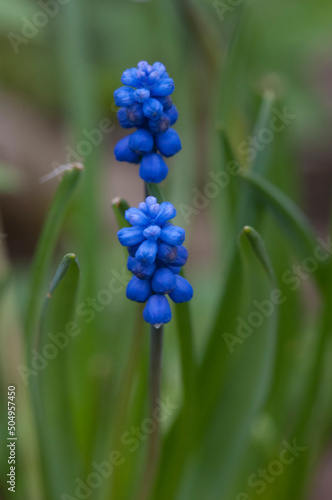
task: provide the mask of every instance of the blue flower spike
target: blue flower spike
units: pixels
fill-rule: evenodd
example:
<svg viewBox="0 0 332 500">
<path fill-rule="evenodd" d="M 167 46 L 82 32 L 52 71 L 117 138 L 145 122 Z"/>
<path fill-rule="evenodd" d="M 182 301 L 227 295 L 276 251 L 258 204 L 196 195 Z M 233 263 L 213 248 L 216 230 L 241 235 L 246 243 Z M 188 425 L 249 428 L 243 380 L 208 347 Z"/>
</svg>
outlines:
<svg viewBox="0 0 332 500">
<path fill-rule="evenodd" d="M 139 129 L 131 135 L 120 140 L 115 147 L 115 156 L 118 161 L 133 163 L 141 163 L 139 174 L 144 181 L 150 183 L 160 183 L 167 177 L 168 169 L 163 157 L 170 157 L 181 151 L 181 141 L 176 131 L 170 128 L 178 119 L 178 112 L 172 101 L 171 95 L 174 90 L 174 82 L 169 76 L 163 63 L 157 62 L 152 65 L 145 61 L 140 61 L 136 68 L 131 68 L 124 71 L 121 78 L 122 86 L 114 91 L 114 97 L 115 103 L 119 108 L 117 115 L 121 127 L 128 129 L 135 127 Z"/>
<path fill-rule="evenodd" d="M 176 303 L 186 302 L 192 299 L 193 290 L 188 281 L 179 275 L 182 266 L 187 262 L 188 252 L 184 246 L 185 232 L 181 227 L 174 226 L 170 221 L 176 216 L 176 210 L 170 202 L 157 203 L 157 198 L 149 196 L 137 207 L 129 208 L 125 213 L 125 219 L 132 225 L 118 231 L 118 238 L 121 244 L 127 247 L 129 255 L 127 265 L 128 269 L 134 275 L 128 284 L 126 294 L 128 299 L 138 302 L 147 302 L 143 314 L 145 321 L 155 326 L 159 326 L 170 321 L 172 317 L 167 295 Z"/>
</svg>

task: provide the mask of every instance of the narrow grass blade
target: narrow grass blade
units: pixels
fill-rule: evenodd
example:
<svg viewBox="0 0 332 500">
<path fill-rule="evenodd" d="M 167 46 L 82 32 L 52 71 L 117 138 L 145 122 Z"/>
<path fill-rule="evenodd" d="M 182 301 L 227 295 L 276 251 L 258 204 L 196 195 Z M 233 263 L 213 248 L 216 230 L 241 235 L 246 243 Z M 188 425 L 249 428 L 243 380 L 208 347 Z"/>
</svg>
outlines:
<svg viewBox="0 0 332 500">
<path fill-rule="evenodd" d="M 28 349 L 33 342 L 33 338 L 36 334 L 42 300 L 42 291 L 55 247 L 60 231 L 63 220 L 73 193 L 80 179 L 82 172 L 82 164 L 73 164 L 71 169 L 65 173 L 56 192 L 45 222 L 42 231 L 35 254 L 32 270 L 32 281 L 28 301 L 27 312 L 25 322 L 25 332 Z"/>
<path fill-rule="evenodd" d="M 51 498 L 55 500 L 65 493 L 69 493 L 75 485 L 75 480 L 80 469 L 80 463 L 79 456 L 75 449 L 75 431 L 72 420 L 70 386 L 70 381 L 68 375 L 68 354 L 70 350 L 70 344 L 73 340 L 75 323 L 71 321 L 76 300 L 80 273 L 78 260 L 74 254 L 67 254 L 61 260 L 50 286 L 44 302 L 40 324 L 39 334 L 34 347 L 40 358 L 44 360 L 43 368 L 35 377 L 31 379 L 33 400 L 46 487 L 49 491 Z"/>
<path fill-rule="evenodd" d="M 247 237 L 250 243 L 253 250 L 260 261 L 266 272 L 271 281 L 275 283 L 275 276 L 273 267 L 269 257 L 264 243 L 261 237 L 257 231 L 253 228 L 249 226 L 245 226 L 243 230 L 243 234 Z"/>
<path fill-rule="evenodd" d="M 293 242 L 296 250 L 301 258 L 305 258 L 314 254 L 314 250 L 317 245 L 314 234 L 308 222 L 303 214 L 292 200 L 275 186 L 265 179 L 260 176 L 249 172 L 240 174 L 245 183 L 253 187 L 260 199 L 273 213 L 285 231 Z"/>
<path fill-rule="evenodd" d="M 237 172 L 242 168 L 238 160 L 227 133 L 225 127 L 222 125 L 218 125 L 218 131 L 220 136 L 221 144 L 223 152 L 224 164 L 223 170 L 225 170 L 229 176 L 229 183 L 227 187 L 227 191 L 229 199 L 229 209 L 231 214 L 236 212 L 236 207 L 238 200 L 238 187 L 237 185 L 238 181 L 236 175 L 232 175 L 228 172 L 232 171 Z"/>
<path fill-rule="evenodd" d="M 266 91 L 263 96 L 260 108 L 256 122 L 253 130 L 253 134 L 254 138 L 259 137 L 260 132 L 265 129 L 270 129 L 270 125 L 272 114 L 272 108 L 275 101 L 275 94 L 271 91 Z M 267 169 L 271 155 L 273 145 L 271 141 L 271 143 L 266 145 L 261 149 L 257 149 L 255 152 L 255 156 L 251 164 L 251 171 L 257 173 L 263 174 Z"/>
</svg>

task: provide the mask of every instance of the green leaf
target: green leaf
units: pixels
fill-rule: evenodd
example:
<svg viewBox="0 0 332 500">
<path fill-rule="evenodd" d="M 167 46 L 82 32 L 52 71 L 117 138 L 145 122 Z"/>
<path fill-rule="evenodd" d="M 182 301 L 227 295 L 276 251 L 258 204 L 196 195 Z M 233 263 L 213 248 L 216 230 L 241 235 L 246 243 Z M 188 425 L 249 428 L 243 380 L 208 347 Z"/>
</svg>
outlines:
<svg viewBox="0 0 332 500">
<path fill-rule="evenodd" d="M 204 388 L 210 379 L 215 381 L 214 386 L 209 392 L 207 396 L 209 400 L 206 404 L 206 414 L 210 412 L 218 393 L 220 384 L 224 376 L 224 370 L 223 357 L 227 356 L 227 352 L 223 349 L 224 343 L 219 331 L 226 325 L 233 325 L 239 309 L 238 297 L 241 277 L 241 264 L 239 254 L 237 250 L 237 233 L 247 224 L 254 226 L 258 224 L 260 212 L 255 193 L 250 186 L 238 183 L 236 192 L 232 196 L 237 198 L 236 214 L 233 233 L 230 238 L 230 242 L 226 256 L 226 265 L 224 271 L 220 298 L 216 316 L 203 358 L 200 373 L 199 380 Z M 268 93 L 264 96 L 254 130 L 254 134 L 264 126 L 268 120 L 270 115 L 273 98 L 272 94 Z M 269 157 L 266 155 L 253 163 L 252 168 L 257 169 L 262 173 L 267 171 Z M 226 131 L 223 132 L 224 150 L 230 160 L 234 157 Z M 239 175 L 244 170 L 240 169 Z"/>
<path fill-rule="evenodd" d="M 67 300 L 74 300 L 78 282 L 79 274 L 79 264 L 75 254 L 71 253 L 67 253 L 62 259 L 51 282 L 44 304 L 42 311 L 42 324 L 41 329 L 43 329 L 43 322 L 49 312 L 52 297 L 54 293 L 69 272 L 77 274 L 77 280 L 73 279 L 69 282 L 69 275 L 67 278 L 66 288 L 62 296 L 62 300 L 65 294 L 65 308 L 61 315 L 60 321 L 63 322 L 63 318 L 71 315 L 71 307 L 74 305 L 69 302 L 67 304 Z M 58 306 L 57 302 L 52 300 L 52 305 Z M 56 314 L 60 311 L 56 310 Z M 70 287 L 73 287 L 72 291 Z"/>
<path fill-rule="evenodd" d="M 118 197 L 112 200 L 112 206 L 113 210 L 119 229 L 123 228 L 124 227 L 130 227 L 130 225 L 126 219 L 125 218 L 125 214 L 126 210 L 130 208 L 129 205 L 126 200 Z"/>
<path fill-rule="evenodd" d="M 238 491 L 238 480 L 246 450 L 249 446 L 251 429 L 264 407 L 273 378 L 278 318 L 277 290 L 272 279 L 274 273 L 263 242 L 258 233 L 251 228 L 246 228 L 240 233 L 238 251 L 241 268 L 240 282 L 233 282 L 233 286 L 237 291 L 237 301 L 240 307 L 235 322 L 223 323 L 219 333 L 224 345 L 219 347 L 220 363 L 225 372 L 215 405 L 200 423 L 198 436 L 205 436 L 199 445 L 202 452 L 196 463 L 188 473 L 193 478 L 191 487 L 182 498 L 194 500 L 204 497 L 212 500 L 222 498 L 235 498 Z M 204 409 L 207 399 L 207 394 L 214 389 L 214 378 L 209 378 L 200 389 L 200 404 Z"/>
<path fill-rule="evenodd" d="M 271 91 L 267 91 L 263 94 L 261 105 L 257 119 L 254 127 L 253 134 L 256 138 L 263 129 L 270 128 L 270 124 L 272 113 L 272 107 L 275 101 L 275 94 Z M 273 146 L 271 141 L 271 143 L 267 145 L 261 150 L 257 149 L 256 151 L 256 155 L 252 162 L 250 171 L 263 174 L 267 169 L 271 155 L 271 151 Z"/>
<path fill-rule="evenodd" d="M 82 172 L 82 166 L 79 164 L 73 164 L 71 170 L 65 172 L 56 192 L 45 221 L 38 243 L 34 258 L 32 269 L 32 277 L 25 323 L 25 332 L 28 349 L 33 342 L 33 337 L 37 335 L 37 330 L 38 320 L 40 316 L 40 310 L 42 302 L 42 291 L 46 280 L 47 274 L 55 247 L 60 231 L 63 220 L 73 193 L 80 179 Z"/>
<path fill-rule="evenodd" d="M 223 170 L 225 170 L 229 176 L 229 182 L 227 187 L 227 191 L 229 198 L 229 208 L 230 214 L 235 213 L 238 200 L 238 181 L 235 176 L 231 176 L 227 171 L 235 165 L 237 169 L 240 169 L 241 167 L 236 155 L 224 126 L 219 124 L 218 129 L 220 136 L 223 153 L 224 165 Z"/>
<path fill-rule="evenodd" d="M 38 353 L 44 360 L 45 365 L 32 380 L 32 392 L 46 486 L 52 499 L 57 499 L 65 492 L 70 492 L 73 487 L 75 478 L 80 473 L 80 461 L 75 445 L 75 431 L 72 420 L 71 401 L 71 392 L 69 372 L 69 356 L 78 327 L 72 320 L 77 295 L 80 273 L 79 264 L 75 254 L 70 253 L 64 256 L 59 265 L 50 286 L 44 302 L 40 324 L 39 334 L 34 347 Z"/>
<path fill-rule="evenodd" d="M 300 210 L 292 200 L 275 186 L 265 179 L 258 175 L 248 172 L 242 172 L 240 175 L 246 184 L 250 185 L 255 191 L 259 198 L 273 213 L 284 230 L 293 242 L 296 250 L 301 258 L 305 258 L 314 254 L 314 251 L 317 244 L 314 234 L 306 218 Z"/>
<path fill-rule="evenodd" d="M 191 405 L 192 403 L 192 398 L 193 388 L 195 384 L 195 376 L 196 366 L 193 337 L 193 330 L 190 311 L 190 307 L 189 303 L 184 303 L 175 305 L 178 338 L 179 342 L 181 359 L 181 368 L 183 389 L 185 402 Z"/>
<path fill-rule="evenodd" d="M 260 215 L 259 208 L 255 200 L 254 193 L 250 187 L 246 185 L 240 185 L 237 194 L 238 202 L 237 206 L 236 231 L 239 231 L 246 224 L 257 226 Z M 263 150 L 256 150 L 256 155 L 251 164 L 245 169 L 240 169 L 238 173 L 245 172 L 257 172 L 262 175 L 266 175 L 269 166 L 270 154 L 272 145 L 266 145 Z M 275 96 L 270 92 L 266 92 L 263 97 L 259 113 L 252 134 L 255 138 L 260 130 L 267 127 L 271 114 L 272 104 Z"/>
<path fill-rule="evenodd" d="M 243 234 L 247 237 L 251 245 L 253 250 L 263 266 L 267 274 L 272 282 L 275 282 L 275 276 L 273 267 L 269 257 L 267 253 L 265 245 L 261 237 L 257 231 L 253 228 L 249 226 L 245 226 L 243 230 Z"/>
</svg>

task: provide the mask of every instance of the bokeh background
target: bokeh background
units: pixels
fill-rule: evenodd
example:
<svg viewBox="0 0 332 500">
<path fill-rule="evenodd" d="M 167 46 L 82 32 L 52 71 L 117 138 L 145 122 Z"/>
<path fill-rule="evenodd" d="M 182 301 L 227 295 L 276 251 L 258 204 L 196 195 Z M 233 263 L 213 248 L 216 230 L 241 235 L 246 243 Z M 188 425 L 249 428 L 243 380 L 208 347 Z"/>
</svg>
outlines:
<svg viewBox="0 0 332 500">
<path fill-rule="evenodd" d="M 37 2 L 30 0 L 0 0 L 0 137 L 1 267 L 13 273 L 15 286 L 7 306 L 8 317 L 2 325 L 2 377 L 17 379 L 15 368 L 23 350 L 19 320 L 24 314 L 31 262 L 45 214 L 61 177 L 55 170 L 66 162 L 82 161 L 86 169 L 84 178 L 68 212 L 50 275 L 63 254 L 72 251 L 78 256 L 82 271 L 82 298 L 105 286 L 115 270 L 124 267 L 123 252 L 116 240 L 116 222 L 111 209 L 111 200 L 119 195 L 135 206 L 143 199 L 143 186 L 137 174 L 137 166 L 117 163 L 113 156 L 114 144 L 126 133 L 117 124 L 112 92 L 119 86 L 122 71 L 142 60 L 163 61 L 176 86 L 173 99 L 181 115 L 176 127 L 182 141 L 183 150 L 169 161 L 170 174 L 164 185 L 166 196 L 176 206 L 192 206 L 194 197 L 209 180 L 209 172 L 217 170 L 222 160 L 218 130 L 222 124 L 227 130 L 240 160 L 245 164 L 247 159 L 238 147 L 248 136 L 254 125 L 262 93 L 267 90 L 275 92 L 278 110 L 285 108 L 297 117 L 273 141 L 274 180 L 302 207 L 318 234 L 325 236 L 328 230 L 332 185 L 332 32 L 332 3 L 328 0 L 269 0 L 245 0 L 241 2 L 202 0 L 96 1 L 79 0 Z M 223 269 L 225 242 L 233 220 L 221 195 L 189 218 L 181 208 L 176 223 L 185 226 L 190 257 L 186 272 L 195 288 L 193 312 L 198 353 L 206 340 L 206 325 L 210 324 L 218 296 L 219 276 Z M 85 414 L 82 433 L 101 424 L 98 409 L 115 405 L 113 389 L 127 355 L 136 310 L 119 294 L 99 315 L 81 356 L 81 365 L 87 385 L 77 391 L 86 392 L 85 408 L 90 407 L 90 414 Z M 328 500 L 332 494 L 332 456 L 326 443 L 326 454 L 321 461 L 309 493 L 311 500 Z M 172 326 L 166 344 L 167 375 L 164 390 L 176 395 L 179 376 L 177 346 Z M 318 301 L 314 288 L 305 283 L 304 304 L 315 310 Z M 279 241 L 270 239 L 267 246 L 272 255 L 277 253 Z M 30 435 L 22 438 L 25 458 L 29 457 Z M 29 495 L 33 491 L 38 480 L 33 476 Z M 30 414 L 22 399 L 21 411 Z M 106 119 L 108 129 L 99 133 Z M 22 499 L 31 498 L 21 490 Z"/>
</svg>

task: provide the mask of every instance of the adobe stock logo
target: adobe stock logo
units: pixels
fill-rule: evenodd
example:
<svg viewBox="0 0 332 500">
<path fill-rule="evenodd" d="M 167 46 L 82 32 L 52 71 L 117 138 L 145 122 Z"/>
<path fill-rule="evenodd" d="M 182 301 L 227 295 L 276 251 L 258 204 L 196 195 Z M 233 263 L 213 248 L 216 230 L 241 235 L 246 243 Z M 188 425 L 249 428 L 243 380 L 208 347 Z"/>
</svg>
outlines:
<svg viewBox="0 0 332 500">
<path fill-rule="evenodd" d="M 50 19 L 55 17 L 59 12 L 60 6 L 66 4 L 71 0 L 40 0 L 37 2 L 40 9 L 36 11 L 30 19 L 25 16 L 21 17 L 22 24 L 21 29 L 21 33 L 19 34 L 12 32 L 8 33 L 7 37 L 15 53 L 18 54 L 21 45 L 25 45 L 38 34 L 40 30 L 47 26 Z"/>
<path fill-rule="evenodd" d="M 307 448 L 297 444 L 297 439 L 293 439 L 293 443 L 291 444 L 286 441 L 282 441 L 282 447 L 277 458 L 269 462 L 266 468 L 260 468 L 248 477 L 247 484 L 251 489 L 252 492 L 255 496 L 260 495 L 268 489 L 269 485 L 275 482 L 280 475 L 284 472 L 285 468 L 294 463 L 295 461 Z M 242 492 L 237 495 L 236 500 L 251 500 L 250 492 L 249 494 Z"/>
<path fill-rule="evenodd" d="M 220 20 L 220 21 L 224 21 L 225 17 L 226 17 L 227 13 L 232 12 L 236 9 L 235 8 L 242 4 L 245 0 L 213 0 L 213 5 L 215 9 Z"/>
<path fill-rule="evenodd" d="M 89 130 L 85 129 L 81 130 L 81 137 L 75 148 L 67 145 L 65 149 L 66 153 L 65 164 L 63 162 L 53 161 L 51 165 L 53 170 L 39 178 L 41 183 L 46 182 L 58 176 L 64 171 L 70 169 L 71 164 L 84 162 L 94 150 L 100 146 L 104 140 L 106 135 L 112 133 L 115 128 L 115 126 L 110 118 L 102 118 L 97 127 Z"/>
</svg>

